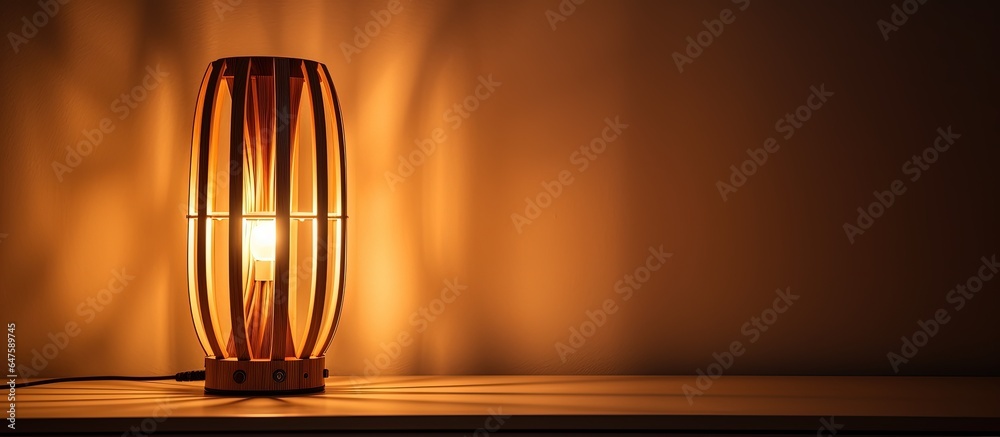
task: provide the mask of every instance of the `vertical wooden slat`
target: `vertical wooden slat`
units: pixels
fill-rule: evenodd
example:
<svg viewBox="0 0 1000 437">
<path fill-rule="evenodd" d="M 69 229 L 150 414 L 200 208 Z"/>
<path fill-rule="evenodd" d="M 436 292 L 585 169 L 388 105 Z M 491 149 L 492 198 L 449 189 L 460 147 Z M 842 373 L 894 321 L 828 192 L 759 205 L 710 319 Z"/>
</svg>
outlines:
<svg viewBox="0 0 1000 437">
<path fill-rule="evenodd" d="M 338 137 L 340 177 L 338 197 L 339 203 L 339 213 L 341 217 L 337 222 L 341 239 L 339 243 L 339 280 L 338 284 L 339 290 L 332 290 L 338 293 L 337 300 L 333 315 L 332 326 L 326 339 L 322 340 L 322 347 L 318 353 L 323 353 L 329 346 L 335 334 L 340 321 L 346 287 L 345 288 L 346 272 L 346 243 L 347 234 L 346 230 L 347 216 L 346 160 L 346 135 L 339 99 L 332 79 L 326 66 L 321 64 L 322 69 L 326 77 L 332 99 Z"/>
<path fill-rule="evenodd" d="M 234 343 L 238 360 L 247 360 L 251 359 L 247 341 L 246 326 L 244 314 L 243 289 L 243 200 L 243 177 L 245 172 L 241 171 L 230 174 L 230 190 L 229 207 L 230 211 L 229 248 L 229 286 L 230 308 Z M 230 141 L 230 168 L 243 165 L 245 143 L 244 130 L 244 117 L 247 95 L 247 87 L 250 58 L 234 58 L 230 61 L 234 64 L 234 81 Z"/>
<path fill-rule="evenodd" d="M 305 358 L 309 357 L 315 346 L 322 321 L 326 298 L 327 289 L 328 224 L 328 192 L 329 188 L 328 177 L 326 117 L 318 71 L 318 64 L 313 61 L 304 61 L 304 65 L 312 101 L 315 139 L 316 185 L 314 192 L 316 203 L 316 239 L 314 261 L 316 266 L 315 273 L 315 289 L 312 296 L 312 311 L 310 315 L 308 332 L 299 358 Z"/>
<path fill-rule="evenodd" d="M 288 333 L 289 254 L 291 178 L 291 128 L 280 129 L 281 114 L 290 114 L 290 59 L 277 57 L 274 61 L 275 101 L 277 115 L 274 129 L 276 133 L 275 182 L 275 225 L 276 233 L 273 312 L 271 360 L 284 360 L 286 351 L 286 340 Z"/>
<path fill-rule="evenodd" d="M 221 80 L 224 68 L 224 60 L 217 60 L 212 65 L 212 75 L 208 80 L 203 98 L 199 135 L 199 153 L 197 187 L 196 252 L 196 272 L 201 323 L 205 331 L 210 348 L 216 357 L 224 357 L 213 322 L 208 292 L 207 269 L 207 250 L 208 198 L 209 165 L 213 131 L 213 114 L 218 85 Z"/>
</svg>

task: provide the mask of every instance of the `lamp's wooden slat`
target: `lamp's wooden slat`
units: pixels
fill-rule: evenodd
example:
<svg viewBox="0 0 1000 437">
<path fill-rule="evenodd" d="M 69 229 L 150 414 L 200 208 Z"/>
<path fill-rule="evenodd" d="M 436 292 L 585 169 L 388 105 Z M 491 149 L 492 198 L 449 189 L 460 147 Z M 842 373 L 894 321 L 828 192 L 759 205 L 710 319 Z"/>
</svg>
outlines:
<svg viewBox="0 0 1000 437">
<path fill-rule="evenodd" d="M 275 197 L 276 233 L 273 312 L 271 359 L 282 360 L 286 357 L 286 341 L 288 334 L 289 261 L 291 174 L 291 130 L 286 126 L 283 130 L 277 124 L 281 123 L 281 115 L 290 113 L 290 60 L 286 58 L 274 59 L 275 83 L 275 91 L 276 119 Z"/>
<path fill-rule="evenodd" d="M 248 346 L 244 313 L 243 290 L 243 202 L 244 172 L 240 171 L 230 174 L 230 192 L 229 205 L 230 209 L 229 248 L 229 291 L 233 341 L 238 359 L 247 361 L 251 358 Z M 230 142 L 230 169 L 237 165 L 242 166 L 245 146 L 244 127 L 244 117 L 247 95 L 247 86 L 250 60 L 246 58 L 237 58 L 230 61 L 234 63 L 234 79 Z"/>
<path fill-rule="evenodd" d="M 197 189 L 198 197 L 197 201 L 196 240 L 196 270 L 200 317 L 210 348 L 216 357 L 224 356 L 215 328 L 212 315 L 208 292 L 207 269 L 207 231 L 209 165 L 211 139 L 214 132 L 212 123 L 218 84 L 221 80 L 224 68 L 224 61 L 218 60 L 212 64 L 212 76 L 208 80 L 203 98 L 199 136 L 199 152 Z"/>
<path fill-rule="evenodd" d="M 338 243 L 339 253 L 338 260 L 339 278 L 336 288 L 330 292 L 338 292 L 330 329 L 325 339 L 320 339 L 321 347 L 319 353 L 326 351 L 331 343 L 339 324 L 346 289 L 345 285 L 346 273 L 346 239 L 347 235 L 346 228 L 347 205 L 346 186 L 346 136 L 339 99 L 332 79 L 326 66 L 321 64 L 320 66 L 326 78 L 332 100 L 338 137 L 339 160 L 340 174 L 337 197 L 340 203 L 338 212 L 345 217 L 337 221 L 338 235 L 341 239 Z"/>
<path fill-rule="evenodd" d="M 314 192 L 316 203 L 316 213 L 318 217 L 325 217 L 328 212 L 328 175 L 326 117 L 318 70 L 318 64 L 313 61 L 304 61 L 304 65 L 312 101 L 315 141 L 316 186 Z M 316 251 L 313 258 L 316 266 L 315 271 L 315 287 L 312 297 L 312 311 L 309 317 L 308 333 L 299 358 L 309 357 L 315 346 L 321 325 L 325 305 L 327 288 L 328 220 L 317 219 L 316 224 Z"/>
</svg>

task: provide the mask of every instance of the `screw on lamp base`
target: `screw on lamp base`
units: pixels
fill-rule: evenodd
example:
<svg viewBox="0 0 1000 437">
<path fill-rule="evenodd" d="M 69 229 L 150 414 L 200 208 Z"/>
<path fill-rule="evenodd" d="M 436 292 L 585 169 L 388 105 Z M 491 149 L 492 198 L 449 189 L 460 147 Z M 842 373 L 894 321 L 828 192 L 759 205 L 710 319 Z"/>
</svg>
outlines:
<svg viewBox="0 0 1000 437">
<path fill-rule="evenodd" d="M 324 357 L 311 357 L 306 359 L 266 360 L 252 360 L 220 359 L 209 357 L 205 359 L 206 372 L 205 385 L 206 393 L 216 395 L 248 396 L 253 395 L 283 395 L 317 393 L 323 392 L 325 387 L 323 375 L 327 374 Z"/>
</svg>

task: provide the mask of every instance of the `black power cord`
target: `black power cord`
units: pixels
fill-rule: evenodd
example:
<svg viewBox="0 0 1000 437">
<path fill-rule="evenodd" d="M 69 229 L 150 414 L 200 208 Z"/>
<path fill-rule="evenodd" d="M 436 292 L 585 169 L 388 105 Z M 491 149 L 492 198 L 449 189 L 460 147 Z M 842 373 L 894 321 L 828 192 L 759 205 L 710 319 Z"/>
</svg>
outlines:
<svg viewBox="0 0 1000 437">
<path fill-rule="evenodd" d="M 48 384 L 68 382 L 113 380 L 124 381 L 153 381 L 164 380 L 187 381 L 203 381 L 205 378 L 205 370 L 196 370 L 194 371 L 180 372 L 174 375 L 156 376 L 94 376 L 72 377 L 47 379 L 16 384 L 14 388 L 21 388 Z"/>
</svg>

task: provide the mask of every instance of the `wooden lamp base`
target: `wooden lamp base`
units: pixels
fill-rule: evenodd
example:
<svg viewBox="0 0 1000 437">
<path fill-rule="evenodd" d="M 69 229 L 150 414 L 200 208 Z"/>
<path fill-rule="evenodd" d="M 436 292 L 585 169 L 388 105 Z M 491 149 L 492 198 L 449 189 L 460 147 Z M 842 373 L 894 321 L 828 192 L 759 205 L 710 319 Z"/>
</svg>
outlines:
<svg viewBox="0 0 1000 437">
<path fill-rule="evenodd" d="M 252 360 L 220 359 L 209 357 L 205 358 L 205 390 L 207 394 L 246 396 L 253 395 L 277 395 L 318 393 L 324 391 L 325 384 L 324 379 L 329 373 L 325 368 L 325 357 L 312 357 L 305 359 L 287 359 L 282 361 L 270 360 Z"/>
</svg>

